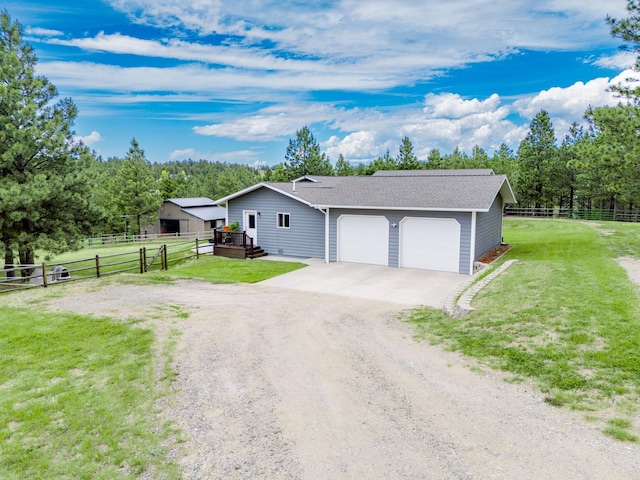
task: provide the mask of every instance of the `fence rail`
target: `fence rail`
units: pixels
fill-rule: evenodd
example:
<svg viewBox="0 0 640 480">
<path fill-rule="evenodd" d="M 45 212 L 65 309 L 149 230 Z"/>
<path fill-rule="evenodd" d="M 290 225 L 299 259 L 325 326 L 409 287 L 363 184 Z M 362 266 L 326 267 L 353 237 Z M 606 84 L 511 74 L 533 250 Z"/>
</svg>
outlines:
<svg viewBox="0 0 640 480">
<path fill-rule="evenodd" d="M 213 237 L 213 230 L 207 230 L 205 231 L 180 233 L 162 234 L 151 233 L 139 235 L 130 234 L 98 235 L 92 236 L 84 239 L 81 246 L 87 248 L 137 243 L 143 243 L 188 240 L 207 240 Z"/>
<path fill-rule="evenodd" d="M 640 210 L 621 210 L 599 209 L 573 208 L 523 208 L 505 207 L 505 216 L 517 216 L 547 218 L 561 218 L 585 220 L 611 221 L 626 222 L 640 222 Z"/>
<path fill-rule="evenodd" d="M 134 251 L 105 255 L 97 255 L 93 257 L 72 261 L 48 264 L 14 265 L 0 270 L 0 293 L 8 292 L 52 285 L 128 272 L 136 272 L 143 273 L 155 270 L 167 270 L 171 266 L 190 258 L 199 258 L 202 242 L 196 239 L 168 245 L 162 245 L 159 249 L 153 248 L 152 260 L 148 262 L 146 246 Z"/>
</svg>

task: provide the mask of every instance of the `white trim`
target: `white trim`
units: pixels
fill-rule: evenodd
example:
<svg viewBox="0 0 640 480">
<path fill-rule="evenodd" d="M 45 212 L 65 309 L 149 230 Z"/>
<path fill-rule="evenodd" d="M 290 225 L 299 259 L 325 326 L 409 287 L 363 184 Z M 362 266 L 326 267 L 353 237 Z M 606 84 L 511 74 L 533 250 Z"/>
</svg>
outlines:
<svg viewBox="0 0 640 480">
<path fill-rule="evenodd" d="M 311 203 L 300 198 L 293 193 L 289 193 L 266 183 L 262 182 L 222 198 L 216 201 L 216 203 L 224 203 L 228 201 L 264 187 L 300 202 L 308 206 L 313 207 Z"/>
<path fill-rule="evenodd" d="M 452 212 L 467 213 L 474 212 L 485 213 L 490 211 L 490 208 L 486 209 L 455 208 L 457 209 L 435 207 L 431 207 L 427 208 L 423 207 L 408 207 L 372 206 L 341 205 L 318 205 L 308 204 L 311 206 L 318 209 L 328 208 L 339 209 L 371 210 L 407 211 L 441 212 Z"/>
<path fill-rule="evenodd" d="M 249 216 L 253 215 L 255 224 L 253 229 L 252 235 L 248 235 L 255 241 L 254 246 L 258 246 L 258 214 L 257 210 L 251 209 L 253 210 L 242 210 L 242 228 L 245 233 L 249 230 L 248 226 L 248 222 Z"/>
<path fill-rule="evenodd" d="M 470 247 L 470 256 L 469 263 L 470 261 L 469 274 L 473 276 L 473 270 L 476 246 L 475 245 L 476 238 L 477 218 L 477 212 L 472 212 L 471 226 Z"/>
<path fill-rule="evenodd" d="M 281 229 L 290 229 L 290 221 L 291 214 L 286 212 L 276 212 L 276 228 Z M 282 216 L 283 221 L 283 225 L 280 225 L 280 218 L 281 214 L 283 217 Z M 289 221 L 287 222 L 284 221 L 285 217 L 283 216 L 287 216 Z M 289 224 L 288 226 L 285 226 L 285 222 Z"/>
</svg>

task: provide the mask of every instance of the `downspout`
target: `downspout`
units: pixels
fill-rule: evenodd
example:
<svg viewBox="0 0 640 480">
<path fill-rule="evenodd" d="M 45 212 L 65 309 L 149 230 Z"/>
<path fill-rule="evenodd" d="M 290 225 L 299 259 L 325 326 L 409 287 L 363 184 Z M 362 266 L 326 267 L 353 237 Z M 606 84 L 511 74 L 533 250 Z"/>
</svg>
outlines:
<svg viewBox="0 0 640 480">
<path fill-rule="evenodd" d="M 476 238 L 477 216 L 477 212 L 473 210 L 472 214 L 471 223 L 470 249 L 470 257 L 469 262 L 470 260 L 469 274 L 473 276 L 473 269 L 475 256 L 476 244 L 475 246 Z"/>
<path fill-rule="evenodd" d="M 325 216 L 325 263 L 329 263 L 330 256 L 329 251 L 330 253 L 329 235 L 330 221 L 330 208 L 325 208 L 327 210 L 319 209 Z"/>
</svg>

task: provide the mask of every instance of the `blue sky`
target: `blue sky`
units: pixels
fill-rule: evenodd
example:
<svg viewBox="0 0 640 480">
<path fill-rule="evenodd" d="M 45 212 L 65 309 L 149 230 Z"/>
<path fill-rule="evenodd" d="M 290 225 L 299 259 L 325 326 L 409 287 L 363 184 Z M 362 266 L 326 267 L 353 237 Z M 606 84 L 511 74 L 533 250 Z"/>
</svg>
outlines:
<svg viewBox="0 0 640 480">
<path fill-rule="evenodd" d="M 205 159 L 256 165 L 281 163 L 290 138 L 304 125 L 309 125 L 322 149 L 334 163 L 340 153 L 351 162 L 369 161 L 389 151 L 395 157 L 401 138 L 408 135 L 419 158 L 426 159 L 432 148 L 448 154 L 456 147 L 468 152 L 477 144 L 491 155 L 503 142 L 515 150 L 536 113 L 547 109 L 561 140 L 572 122 L 581 120 L 586 107 L 618 103 L 607 87 L 635 74 L 628 70 L 635 58 L 618 50 L 619 40 L 611 38 L 605 16 L 626 17 L 626 0 L 523 0 L 504 2 L 493 0 L 243 0 L 103 0 L 10 0 L 6 7 L 12 18 L 23 24 L 25 36 L 39 57 L 37 70 L 57 86 L 61 97 L 71 97 L 80 110 L 75 129 L 77 136 L 103 157 L 124 156 L 134 136 L 150 161 L 162 162 L 173 159 Z"/>
</svg>

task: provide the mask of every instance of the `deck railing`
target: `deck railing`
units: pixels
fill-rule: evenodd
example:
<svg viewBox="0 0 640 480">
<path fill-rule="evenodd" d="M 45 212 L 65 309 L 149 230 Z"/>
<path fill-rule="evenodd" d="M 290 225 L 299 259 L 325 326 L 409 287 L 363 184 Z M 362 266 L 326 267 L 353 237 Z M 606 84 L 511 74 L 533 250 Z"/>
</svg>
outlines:
<svg viewBox="0 0 640 480">
<path fill-rule="evenodd" d="M 253 255 L 254 251 L 254 245 L 253 238 L 247 235 L 246 232 L 233 232 L 221 230 L 214 230 L 213 241 L 214 246 L 229 247 L 240 247 L 244 248 L 248 251 L 249 255 Z"/>
</svg>

